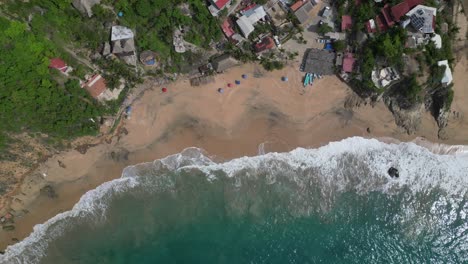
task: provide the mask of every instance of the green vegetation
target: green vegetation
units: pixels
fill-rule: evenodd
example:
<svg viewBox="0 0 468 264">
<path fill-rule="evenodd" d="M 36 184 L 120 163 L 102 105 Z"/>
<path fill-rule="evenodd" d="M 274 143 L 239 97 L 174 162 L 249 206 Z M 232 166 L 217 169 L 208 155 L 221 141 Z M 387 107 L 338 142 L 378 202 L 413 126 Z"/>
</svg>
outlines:
<svg viewBox="0 0 468 264">
<path fill-rule="evenodd" d="M 284 66 L 284 64 L 282 62 L 274 60 L 266 59 L 262 59 L 261 63 L 264 68 L 269 71 L 278 70 L 282 69 Z"/>
<path fill-rule="evenodd" d="M 324 35 L 329 32 L 332 32 L 333 30 L 333 28 L 328 25 L 329 24 L 324 23 L 320 25 L 319 24 L 318 32 L 319 34 Z"/>
<path fill-rule="evenodd" d="M 80 88 L 77 80 L 70 79 L 63 84 L 60 74 L 53 70 L 48 70 L 49 58 L 57 54 L 53 44 L 48 40 L 29 31 L 25 23 L 0 18 L 0 28 L 3 33 L 0 37 L 0 44 L 3 50 L 9 50 L 1 54 L 0 63 L 0 113 L 0 140 L 4 145 L 8 133 L 24 131 L 39 131 L 60 138 L 66 138 L 97 133 L 98 126 L 90 119 L 95 118 L 106 111 L 92 99 L 85 90 Z"/>
<path fill-rule="evenodd" d="M 343 52 L 346 48 L 346 42 L 343 40 L 337 40 L 333 42 L 333 47 L 335 50 L 335 51 L 339 52 Z"/>
<path fill-rule="evenodd" d="M 137 46 L 142 50 L 151 50 L 158 51 L 163 58 L 183 56 L 173 52 L 172 43 L 173 31 L 178 27 L 183 27 L 186 31 L 185 39 L 189 42 L 202 47 L 207 48 L 212 40 L 218 40 L 221 36 L 221 32 L 217 20 L 213 18 L 206 7 L 205 2 L 201 0 L 190 0 L 186 1 L 180 0 L 172 0 L 169 6 L 167 0 L 140 0 L 138 1 L 126 0 L 115 1 L 114 9 L 118 12 L 123 12 L 123 17 L 119 20 L 125 25 L 135 29 L 136 33 Z M 177 6 L 184 3 L 189 4 L 193 17 L 184 15 Z"/>
</svg>

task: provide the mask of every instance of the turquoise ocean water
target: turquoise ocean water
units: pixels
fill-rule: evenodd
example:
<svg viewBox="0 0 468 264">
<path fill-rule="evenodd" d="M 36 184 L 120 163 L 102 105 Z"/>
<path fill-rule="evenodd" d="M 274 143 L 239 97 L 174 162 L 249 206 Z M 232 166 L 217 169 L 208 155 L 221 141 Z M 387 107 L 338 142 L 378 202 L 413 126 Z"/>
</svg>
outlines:
<svg viewBox="0 0 468 264">
<path fill-rule="evenodd" d="M 63 213 L 36 227 L 30 237 L 8 249 L 0 259 L 0 263 L 251 263 L 468 263 L 468 156 L 463 153 L 444 155 L 434 154 L 411 143 L 391 144 L 360 138 L 350 138 L 318 149 L 297 149 L 288 153 L 271 153 L 254 157 L 246 157 L 223 163 L 214 163 L 198 149 L 192 148 L 167 158 L 126 168 L 121 178 L 107 183 L 85 194 L 73 210 Z M 400 178 L 390 178 L 386 171 L 392 166 L 399 169 Z"/>
</svg>

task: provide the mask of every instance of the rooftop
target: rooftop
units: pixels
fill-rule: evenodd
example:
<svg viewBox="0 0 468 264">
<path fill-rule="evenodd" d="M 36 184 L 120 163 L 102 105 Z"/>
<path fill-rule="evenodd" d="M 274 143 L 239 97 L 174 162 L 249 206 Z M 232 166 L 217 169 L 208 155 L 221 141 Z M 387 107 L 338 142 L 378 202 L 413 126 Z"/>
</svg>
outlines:
<svg viewBox="0 0 468 264">
<path fill-rule="evenodd" d="M 410 18 L 411 24 L 415 29 L 423 33 L 432 33 L 434 32 L 435 24 L 435 18 L 437 11 L 437 9 L 433 7 L 430 7 L 422 5 L 418 5 L 407 13 L 405 14 Z"/>
<path fill-rule="evenodd" d="M 67 68 L 67 66 L 65 62 L 62 59 L 58 58 L 51 58 L 50 61 L 49 68 L 51 68 L 59 70 L 63 72 L 66 72 Z"/>
<path fill-rule="evenodd" d="M 260 43 L 255 44 L 255 51 L 258 53 L 266 50 L 269 49 L 273 48 L 275 45 L 273 40 L 271 37 L 267 36 L 262 39 Z"/>
<path fill-rule="evenodd" d="M 302 0 L 299 0 L 297 1 L 293 4 L 290 6 L 291 11 L 295 12 L 296 11 L 306 2 Z"/>
<path fill-rule="evenodd" d="M 368 20 L 365 24 L 366 29 L 368 33 L 375 33 L 377 31 L 376 24 L 375 20 L 373 19 L 369 19 L 371 20 Z"/>
<path fill-rule="evenodd" d="M 230 38 L 233 34 L 234 36 L 235 32 L 232 26 L 232 22 L 231 22 L 230 18 L 228 18 L 223 22 L 222 26 L 222 30 L 224 34 L 225 34 L 227 38 Z"/>
<path fill-rule="evenodd" d="M 266 13 L 263 7 L 264 6 L 256 6 L 256 7 L 249 10 L 236 21 L 242 32 L 245 37 L 249 37 L 247 36 L 254 31 L 254 26 L 259 20 L 263 19 L 266 15 Z"/>
<path fill-rule="evenodd" d="M 129 28 L 121 26 L 113 26 L 111 32 L 111 41 L 114 41 L 128 39 L 133 38 L 134 36 L 133 32 Z"/>
<path fill-rule="evenodd" d="M 333 75 L 334 73 L 333 67 L 334 63 L 333 62 L 335 58 L 335 53 L 322 49 L 307 49 L 303 59 L 303 72 L 320 74 L 323 75 Z"/>
<path fill-rule="evenodd" d="M 308 1 L 304 4 L 294 13 L 297 18 L 302 25 L 304 23 L 310 18 L 311 12 L 314 6 L 311 2 L 312 1 Z"/>
<path fill-rule="evenodd" d="M 342 18 L 341 26 L 341 30 L 344 31 L 352 28 L 352 20 L 351 16 L 347 15 L 343 15 Z"/>
<path fill-rule="evenodd" d="M 353 72 L 354 66 L 356 60 L 353 55 L 352 53 L 347 53 L 344 55 L 342 69 L 343 71 L 348 73 Z"/>
<path fill-rule="evenodd" d="M 219 9 L 221 10 L 222 9 L 231 1 L 229 0 L 213 0 L 214 5 Z"/>
<path fill-rule="evenodd" d="M 395 22 L 399 22 L 401 18 L 402 17 L 409 11 L 416 6 L 421 4 L 424 1 L 422 0 L 406 0 L 396 5 L 391 8 L 391 13 L 393 18 Z"/>
<path fill-rule="evenodd" d="M 98 75 L 95 75 L 90 79 L 88 81 L 85 85 L 85 89 L 89 92 L 92 97 L 96 99 L 100 95 L 107 89 L 106 85 L 105 80 L 100 74 L 96 74 Z"/>
</svg>

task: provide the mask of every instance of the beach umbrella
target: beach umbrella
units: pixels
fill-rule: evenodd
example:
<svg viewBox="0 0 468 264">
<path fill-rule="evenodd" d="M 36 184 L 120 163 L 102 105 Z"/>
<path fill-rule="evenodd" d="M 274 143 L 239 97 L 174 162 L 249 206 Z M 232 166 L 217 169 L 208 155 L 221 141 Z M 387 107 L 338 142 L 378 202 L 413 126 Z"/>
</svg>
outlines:
<svg viewBox="0 0 468 264">
<path fill-rule="evenodd" d="M 247 79 L 247 75 L 246 74 L 242 74 L 242 78 L 245 79 Z"/>
<path fill-rule="evenodd" d="M 119 11 L 118 14 L 119 17 L 122 17 L 123 16 L 123 12 L 121 11 Z"/>
<path fill-rule="evenodd" d="M 228 87 L 232 87 L 232 84 L 230 83 L 227 84 Z"/>
<path fill-rule="evenodd" d="M 218 92 L 221 93 L 225 92 L 224 91 L 224 89 L 222 88 L 218 88 Z"/>
<path fill-rule="evenodd" d="M 281 80 L 285 82 L 288 81 L 288 77 L 284 76 L 280 78 L 282 79 Z"/>
<path fill-rule="evenodd" d="M 163 93 L 167 92 L 167 87 L 166 89 L 165 87 L 161 89 Z"/>
<path fill-rule="evenodd" d="M 240 85 L 241 82 L 239 80 L 235 80 L 235 83 L 236 85 Z"/>
</svg>

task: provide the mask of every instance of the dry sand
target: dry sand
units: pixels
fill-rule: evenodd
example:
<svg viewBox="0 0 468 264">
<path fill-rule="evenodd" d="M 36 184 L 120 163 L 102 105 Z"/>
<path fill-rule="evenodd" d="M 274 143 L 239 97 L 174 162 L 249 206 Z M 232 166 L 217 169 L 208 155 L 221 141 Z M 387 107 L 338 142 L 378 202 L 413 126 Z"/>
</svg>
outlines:
<svg viewBox="0 0 468 264">
<path fill-rule="evenodd" d="M 262 78 L 254 78 L 254 74 L 260 71 L 259 65 L 249 64 L 229 70 L 226 74 L 217 75 L 215 83 L 199 87 L 191 87 L 188 81 L 181 81 L 168 85 L 168 93 L 162 93 L 159 86 L 146 91 L 141 99 L 134 103 L 132 117 L 122 123 L 129 134 L 113 138 L 112 142 L 99 144 L 91 148 L 84 154 L 71 150 L 52 157 L 27 177 L 15 196 L 11 206 L 17 216 L 15 220 L 16 229 L 10 232 L 0 231 L 0 248 L 28 235 L 35 224 L 44 222 L 58 213 L 70 209 L 78 201 L 82 194 L 104 182 L 120 177 L 122 171 L 126 166 L 156 159 L 179 152 L 185 148 L 195 146 L 205 150 L 217 160 L 224 160 L 247 155 L 257 155 L 262 143 L 266 152 L 291 150 L 297 147 L 316 147 L 352 136 L 375 137 L 390 137 L 405 141 L 413 140 L 417 135 L 432 141 L 437 141 L 437 124 L 429 114 L 425 114 L 420 131 L 411 136 L 395 125 L 394 118 L 383 103 L 378 103 L 373 107 L 368 104 L 352 110 L 344 108 L 344 101 L 354 94 L 347 86 L 334 76 L 326 77 L 315 82 L 304 91 L 302 87 L 302 74 L 298 72 L 297 67 L 289 66 L 283 70 L 274 72 L 263 72 Z M 468 112 L 466 101 L 468 95 L 466 67 L 466 57 L 457 66 L 454 73 L 456 94 L 454 108 L 463 116 L 450 121 L 447 130 L 451 138 L 443 143 L 452 144 L 468 144 L 468 126 L 464 117 Z M 46 183 L 55 187 L 59 198 L 52 199 L 38 192 Z M 241 81 L 241 85 L 227 89 L 227 83 L 233 83 L 236 79 Z M 289 82 L 281 82 L 280 76 L 288 76 Z M 216 92 L 219 87 L 226 88 L 223 94 Z M 243 73 L 249 74 L 247 80 L 240 78 Z"/>
</svg>

